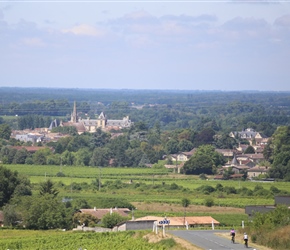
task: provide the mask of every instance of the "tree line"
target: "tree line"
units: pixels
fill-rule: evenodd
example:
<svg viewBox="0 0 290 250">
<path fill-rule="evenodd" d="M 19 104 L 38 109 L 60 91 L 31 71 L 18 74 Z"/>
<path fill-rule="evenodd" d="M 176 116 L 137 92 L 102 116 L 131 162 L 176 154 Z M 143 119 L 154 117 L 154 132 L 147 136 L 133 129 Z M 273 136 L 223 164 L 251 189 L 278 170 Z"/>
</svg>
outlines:
<svg viewBox="0 0 290 250">
<path fill-rule="evenodd" d="M 11 130 L 7 124 L 0 124 L 0 138 L 2 138 L 0 146 L 0 159 L 2 163 L 9 164 L 66 165 L 88 166 L 143 167 L 147 164 L 158 164 L 158 161 L 166 158 L 169 164 L 173 164 L 170 160 L 170 155 L 182 152 L 187 152 L 195 148 L 197 149 L 194 155 L 185 164 L 183 170 L 185 174 L 214 174 L 218 172 L 218 168 L 222 166 L 226 161 L 224 157 L 215 151 L 216 148 L 225 149 L 233 149 L 242 141 L 238 138 L 233 138 L 225 133 L 220 133 L 211 128 L 205 128 L 198 132 L 192 129 L 179 129 L 171 131 L 161 131 L 159 123 L 156 123 L 153 128 L 149 128 L 145 123 L 139 122 L 134 127 L 125 130 L 120 133 L 113 133 L 105 132 L 99 129 L 94 133 L 89 133 L 77 134 L 75 128 L 71 127 L 65 129 L 71 132 L 71 136 L 64 137 L 55 142 L 50 142 L 46 144 L 47 148 L 39 149 L 33 154 L 29 152 L 24 148 L 18 150 L 12 146 L 31 145 L 31 142 L 25 143 L 10 138 Z M 290 126 L 281 126 L 277 128 L 268 144 L 264 150 L 264 157 L 268 163 L 263 163 L 271 167 L 269 173 L 269 177 L 279 179 L 290 180 L 290 144 L 289 137 Z M 254 152 L 252 146 L 248 146 L 246 152 Z"/>
</svg>

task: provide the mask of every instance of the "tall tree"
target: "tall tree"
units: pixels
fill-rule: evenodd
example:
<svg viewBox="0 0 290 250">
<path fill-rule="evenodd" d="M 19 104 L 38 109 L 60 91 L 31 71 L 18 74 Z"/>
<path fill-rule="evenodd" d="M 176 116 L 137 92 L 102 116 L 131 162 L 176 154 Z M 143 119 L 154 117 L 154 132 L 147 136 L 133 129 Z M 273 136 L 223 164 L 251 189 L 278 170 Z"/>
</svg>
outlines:
<svg viewBox="0 0 290 250">
<path fill-rule="evenodd" d="M 10 139 L 11 133 L 12 132 L 10 126 L 7 124 L 0 124 L 0 138 L 8 140 Z"/>
<path fill-rule="evenodd" d="M 109 165 L 109 162 L 111 155 L 109 148 L 103 147 L 105 148 L 101 148 L 99 147 L 94 149 L 92 156 L 90 159 L 90 163 L 88 163 L 92 166 L 99 166 L 104 167 Z"/>
<path fill-rule="evenodd" d="M 20 206 L 22 207 L 22 219 L 24 224 L 28 229 L 43 230 L 58 228 L 70 228 L 72 223 L 71 216 L 71 211 L 65 208 L 65 204 L 52 196 L 53 195 L 45 194 L 45 195 L 33 197 L 23 198 Z"/>
<path fill-rule="evenodd" d="M 22 182 L 21 179 L 16 171 L 14 172 L 2 166 L 0 166 L 0 206 L 1 208 L 4 204 L 8 203 L 15 191 L 18 185 L 19 185 L 22 183 L 26 183 L 25 180 L 24 176 Z"/>
<path fill-rule="evenodd" d="M 54 196 L 52 197 L 56 197 L 58 195 L 59 191 L 54 187 L 54 183 L 49 179 L 47 181 L 40 183 L 40 192 L 39 190 L 40 195 L 44 196 L 44 195 L 48 194 Z"/>
<path fill-rule="evenodd" d="M 218 166 L 224 164 L 225 160 L 222 154 L 216 152 L 214 147 L 209 145 L 205 145 L 198 147 L 196 151 L 192 157 L 186 162 L 185 163 L 183 168 L 185 173 L 188 174 L 193 174 L 197 175 L 202 174 L 213 174 Z"/>
</svg>

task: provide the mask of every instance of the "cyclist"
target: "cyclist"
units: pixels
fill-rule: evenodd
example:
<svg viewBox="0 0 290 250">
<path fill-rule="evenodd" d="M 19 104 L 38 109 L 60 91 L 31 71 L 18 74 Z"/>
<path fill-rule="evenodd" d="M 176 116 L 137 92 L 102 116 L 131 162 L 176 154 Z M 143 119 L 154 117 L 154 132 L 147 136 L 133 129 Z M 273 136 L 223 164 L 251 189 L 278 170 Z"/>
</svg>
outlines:
<svg viewBox="0 0 290 250">
<path fill-rule="evenodd" d="M 245 231 L 244 235 L 243 239 L 244 237 L 244 243 L 245 247 L 248 247 L 248 235 L 246 233 Z"/>
<path fill-rule="evenodd" d="M 230 235 L 232 236 L 231 240 L 233 244 L 235 241 L 235 230 L 232 228 L 230 232 Z"/>
</svg>

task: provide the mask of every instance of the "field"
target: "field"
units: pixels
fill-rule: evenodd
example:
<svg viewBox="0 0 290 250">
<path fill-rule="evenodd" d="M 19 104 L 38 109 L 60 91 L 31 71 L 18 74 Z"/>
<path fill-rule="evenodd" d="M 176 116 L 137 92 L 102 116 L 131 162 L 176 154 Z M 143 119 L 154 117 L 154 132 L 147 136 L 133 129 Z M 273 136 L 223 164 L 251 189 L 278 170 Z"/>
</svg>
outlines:
<svg viewBox="0 0 290 250">
<path fill-rule="evenodd" d="M 56 187 L 59 191 L 59 196 L 74 199 L 83 199 L 87 201 L 91 207 L 98 207 L 100 199 L 118 198 L 130 202 L 136 206 L 135 216 L 138 217 L 144 216 L 149 214 L 154 215 L 168 216 L 172 215 L 179 216 L 183 216 L 183 208 L 181 205 L 182 198 L 188 198 L 191 204 L 187 210 L 187 215 L 211 215 L 225 226 L 236 225 L 240 225 L 242 220 L 248 220 L 243 210 L 246 205 L 274 205 L 274 195 L 261 196 L 240 194 L 227 194 L 223 192 L 217 192 L 209 193 L 197 191 L 196 189 L 205 186 L 210 186 L 214 188 L 218 185 L 225 187 L 233 187 L 237 190 L 246 189 L 254 190 L 257 185 L 268 191 L 274 187 L 284 192 L 290 189 L 290 183 L 282 182 L 276 182 L 268 183 L 245 181 L 217 181 L 209 176 L 208 180 L 201 180 L 196 176 L 191 176 L 172 173 L 165 169 L 135 168 L 99 168 L 85 167 L 51 166 L 17 165 L 4 165 L 9 169 L 18 171 L 19 174 L 28 176 L 33 186 L 33 192 L 38 193 L 38 183 L 42 182 L 49 178 L 55 183 Z M 214 205 L 209 208 L 204 206 L 205 202 L 208 198 L 213 199 Z M 100 180 L 102 184 L 101 187 L 93 183 Z M 236 208 L 241 210 L 226 210 L 223 208 Z M 59 177 L 55 176 L 60 172 L 65 176 Z M 219 213 L 217 208 L 222 208 Z"/>
</svg>

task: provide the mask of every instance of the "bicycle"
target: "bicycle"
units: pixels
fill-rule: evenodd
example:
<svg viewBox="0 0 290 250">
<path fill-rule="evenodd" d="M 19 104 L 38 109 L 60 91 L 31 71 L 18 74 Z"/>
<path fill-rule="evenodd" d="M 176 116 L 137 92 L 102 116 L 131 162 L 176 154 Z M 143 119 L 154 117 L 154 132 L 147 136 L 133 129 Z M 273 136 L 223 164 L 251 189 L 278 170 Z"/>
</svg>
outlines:
<svg viewBox="0 0 290 250">
<path fill-rule="evenodd" d="M 235 237 L 236 236 L 232 235 L 231 240 L 231 241 L 234 245 L 235 241 Z"/>
<path fill-rule="evenodd" d="M 244 239 L 244 244 L 245 248 L 248 248 L 248 239 Z"/>
</svg>

